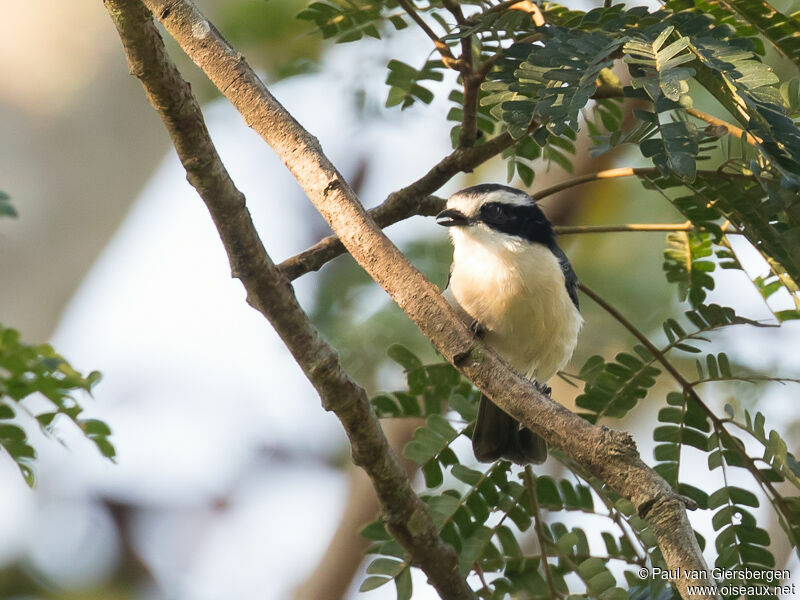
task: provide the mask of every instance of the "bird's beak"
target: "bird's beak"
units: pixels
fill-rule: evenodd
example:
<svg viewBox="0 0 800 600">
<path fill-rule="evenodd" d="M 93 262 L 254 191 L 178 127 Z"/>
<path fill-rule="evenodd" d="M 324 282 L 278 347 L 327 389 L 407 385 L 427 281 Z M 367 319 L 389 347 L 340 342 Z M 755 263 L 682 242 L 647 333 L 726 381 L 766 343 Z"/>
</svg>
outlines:
<svg viewBox="0 0 800 600">
<path fill-rule="evenodd" d="M 469 224 L 469 219 L 461 212 L 455 209 L 446 209 L 438 214 L 436 217 L 437 224 L 447 227 L 460 226 L 464 226 Z"/>
</svg>

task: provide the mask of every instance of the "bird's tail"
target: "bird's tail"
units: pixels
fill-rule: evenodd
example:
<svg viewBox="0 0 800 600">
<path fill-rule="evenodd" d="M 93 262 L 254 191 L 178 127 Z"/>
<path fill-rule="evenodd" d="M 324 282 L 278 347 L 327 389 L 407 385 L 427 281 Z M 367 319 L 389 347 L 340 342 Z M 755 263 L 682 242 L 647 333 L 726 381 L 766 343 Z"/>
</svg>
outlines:
<svg viewBox="0 0 800 600">
<path fill-rule="evenodd" d="M 529 429 L 520 425 L 516 420 L 494 404 L 486 396 L 482 394 L 472 440 L 473 449 L 476 457 L 480 462 L 491 462 L 503 458 L 518 464 L 541 464 L 547 459 L 547 447 L 544 439 L 534 433 Z"/>
</svg>

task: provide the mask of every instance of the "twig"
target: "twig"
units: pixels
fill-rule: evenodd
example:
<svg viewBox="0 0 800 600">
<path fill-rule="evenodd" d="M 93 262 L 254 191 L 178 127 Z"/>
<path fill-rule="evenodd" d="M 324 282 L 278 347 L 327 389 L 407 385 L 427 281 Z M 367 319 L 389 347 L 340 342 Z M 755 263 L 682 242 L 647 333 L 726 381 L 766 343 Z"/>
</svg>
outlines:
<svg viewBox="0 0 800 600">
<path fill-rule="evenodd" d="M 680 224 L 635 224 L 613 225 L 587 226 L 555 226 L 554 229 L 558 235 L 567 235 L 618 232 L 644 232 L 699 231 L 699 229 L 690 223 L 682 223 Z M 722 231 L 727 234 L 741 234 L 741 232 L 733 229 L 727 229 Z"/>
<path fill-rule="evenodd" d="M 504 11 L 517 4 L 520 0 L 504 0 L 504 1 L 492 6 L 481 12 L 470 16 L 465 19 L 464 25 L 471 26 L 478 24 L 486 15 Z"/>
<path fill-rule="evenodd" d="M 445 44 L 419 15 L 410 0 L 397 0 L 398 5 L 406 11 L 406 12 L 432 41 L 436 49 L 442 57 L 442 61 L 446 67 L 463 72 L 464 66 L 462 60 L 456 59 L 453 55 L 449 47 Z"/>
<path fill-rule="evenodd" d="M 793 518 L 791 508 L 777 491 L 772 482 L 764 477 L 740 440 L 728 432 L 720 418 L 703 402 L 692 383 L 688 381 L 666 357 L 664 353 L 651 342 L 648 337 L 611 305 L 596 294 L 584 284 L 580 283 L 578 288 L 593 300 L 620 323 L 642 343 L 673 378 L 683 392 L 694 400 L 728 443 L 739 449 L 740 455 L 743 459 L 742 467 L 749 471 L 776 509 L 779 518 L 785 518 L 789 523 Z M 789 528 L 785 528 L 793 544 L 798 543 L 791 534 Z"/>
<path fill-rule="evenodd" d="M 549 542 L 544 535 L 541 520 L 541 514 L 538 501 L 535 484 L 535 476 L 531 467 L 529 465 L 524 468 L 524 477 L 526 486 L 533 510 L 534 522 L 534 528 L 540 550 L 540 558 L 550 593 L 550 599 L 553 600 L 562 596 L 555 588 L 548 558 L 547 546 Z"/>
<path fill-rule="evenodd" d="M 627 167 L 603 170 L 569 179 L 552 186 L 531 194 L 532 198 L 537 201 L 565 190 L 583 184 L 606 179 L 611 179 L 623 177 L 655 175 L 660 173 L 656 167 L 637 167 L 635 168 Z M 716 176 L 728 179 L 742 179 L 751 180 L 758 179 L 753 175 L 749 175 L 738 173 L 729 173 L 716 170 L 697 170 L 697 176 Z"/>
<path fill-rule="evenodd" d="M 519 10 L 530 14 L 534 25 L 538 27 L 545 25 L 545 19 L 540 7 L 530 0 L 520 0 L 508 7 L 510 10 Z"/>
<path fill-rule="evenodd" d="M 673 580 L 683 595 L 688 598 L 688 586 L 711 585 L 706 564 L 684 510 L 691 501 L 676 494 L 668 483 L 642 461 L 629 434 L 593 425 L 539 393 L 531 382 L 510 368 L 493 350 L 475 338 L 431 282 L 415 269 L 368 215 L 357 197 L 322 151 L 316 139 L 303 129 L 285 109 L 278 103 L 240 55 L 219 34 L 189 0 L 143 0 L 192 59 L 243 115 L 247 123 L 268 143 L 288 167 L 310 199 L 357 262 L 385 290 L 443 356 L 507 413 L 542 436 L 550 445 L 561 448 L 619 494 L 629 499 L 648 523 L 669 568 L 686 576 Z M 402 525 L 415 532 L 419 521 L 426 522 L 425 514 L 418 511 L 405 523 L 389 523 L 392 530 Z M 705 594 L 693 597 L 698 600 L 718 597 Z M 453 572 L 453 582 L 464 582 Z"/>
<path fill-rule="evenodd" d="M 461 78 L 464 97 L 461 129 L 459 135 L 459 147 L 468 147 L 473 146 L 477 138 L 477 108 L 480 85 L 485 76 L 474 73 L 472 41 L 472 35 L 462 35 L 460 42 L 462 50 L 460 59 L 461 65 Z M 455 0 L 443 0 L 444 7 L 452 14 L 459 25 L 464 25 L 465 19 L 459 3 Z"/>
<path fill-rule="evenodd" d="M 761 142 L 759 140 L 741 128 L 705 112 L 692 108 L 687 108 L 686 112 L 698 119 L 717 127 L 722 127 L 733 137 L 740 139 L 744 136 L 745 141 L 749 144 L 755 146 Z M 624 98 L 623 86 L 618 85 L 600 84 L 592 97 L 594 99 Z"/>
<path fill-rule="evenodd" d="M 474 594 L 458 571 L 458 558 L 453 548 L 441 539 L 427 507 L 414 492 L 407 476 L 387 442 L 364 389 L 351 380 L 342 369 L 335 350 L 321 337 L 299 305 L 291 285 L 280 273 L 264 249 L 246 207 L 244 196 L 235 186 L 220 160 L 207 131 L 201 111 L 188 86 L 166 54 L 162 41 L 149 13 L 138 0 L 105 0 L 105 4 L 118 30 L 128 58 L 131 72 L 142 81 L 150 101 L 159 113 L 174 143 L 189 179 L 208 207 L 229 258 L 233 275 L 241 280 L 247 292 L 247 301 L 270 321 L 320 395 L 324 408 L 336 412 L 349 437 L 354 461 L 368 473 L 379 498 L 388 528 L 409 553 L 413 562 L 423 569 L 442 598 L 473 599 Z M 160 15 L 169 14 L 162 5 Z"/>
<path fill-rule="evenodd" d="M 744 136 L 745 141 L 749 144 L 754 146 L 761 142 L 754 137 L 754 136 L 742 129 L 728 122 L 693 108 L 686 109 L 687 113 L 714 126 L 726 129 L 729 134 L 735 138 L 740 139 Z"/>
</svg>

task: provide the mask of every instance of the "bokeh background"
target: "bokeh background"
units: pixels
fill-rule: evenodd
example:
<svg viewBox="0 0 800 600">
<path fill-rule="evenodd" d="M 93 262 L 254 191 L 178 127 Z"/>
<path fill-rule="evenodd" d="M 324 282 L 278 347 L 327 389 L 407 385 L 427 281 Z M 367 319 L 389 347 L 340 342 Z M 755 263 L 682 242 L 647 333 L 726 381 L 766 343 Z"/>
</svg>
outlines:
<svg viewBox="0 0 800 600">
<path fill-rule="evenodd" d="M 49 340 L 77 369 L 104 373 L 93 397 L 80 397 L 89 415 L 109 422 L 118 454 L 116 465 L 109 462 L 65 420 L 52 438 L 25 424 L 39 455 L 36 487 L 29 490 L 10 458 L 0 453 L 0 598 L 85 599 L 394 598 L 390 586 L 362 595 L 356 592 L 363 570 L 356 527 L 375 513 L 364 479 L 350 468 L 348 443 L 335 417 L 323 411 L 314 392 L 266 322 L 246 305 L 240 283 L 231 279 L 226 258 L 205 208 L 188 184 L 158 118 L 128 70 L 115 31 L 100 2 L 55 3 L 31 0 L 6 4 L 0 26 L 0 188 L 10 194 L 20 218 L 0 220 L 0 323 L 18 329 L 28 342 Z M 303 0 L 205 0 L 198 5 L 263 74 L 277 97 L 321 142 L 330 157 L 370 206 L 421 175 L 450 150 L 446 80 L 433 104 L 402 111 L 384 108 L 386 63 L 393 57 L 415 65 L 427 57 L 429 40 L 410 28 L 382 42 L 369 39 L 341 46 L 324 43 L 297 16 Z M 372 392 L 402 386 L 402 372 L 385 358 L 388 344 L 399 341 L 430 360 L 438 360 L 427 342 L 349 258 L 343 257 L 296 282 L 297 295 L 326 337 L 338 347 L 347 370 Z M 167 46 L 204 104 L 211 134 L 236 183 L 244 191 L 267 249 L 277 262 L 299 252 L 329 232 L 282 165 L 169 39 Z M 561 241 L 582 280 L 625 312 L 636 325 L 659 340 L 661 322 L 682 310 L 662 271 L 664 235 L 656 232 L 568 236 Z M 552 220 L 566 225 L 680 221 L 668 204 L 633 181 L 620 180 L 579 187 L 545 202 Z M 776 330 L 734 329 L 718 343 L 745 367 L 797 377 L 800 370 L 797 322 Z M 716 402 L 758 407 L 797 451 L 797 387 L 722 387 L 709 393 Z M 390 235 L 439 286 L 444 284 L 451 254 L 446 236 L 428 219 L 418 217 L 388 229 Z M 609 357 L 632 346 L 633 339 L 584 298 L 585 326 L 571 372 L 593 353 Z M 722 271 L 711 299 L 758 320 L 771 313 L 742 273 Z M 649 432 L 667 385 L 618 425 L 632 431 L 646 459 L 652 457 Z M 505 166 L 498 160 L 452 181 L 440 195 L 483 181 L 505 182 Z M 638 163 L 636 155 L 578 155 L 573 174 Z M 570 175 L 542 164 L 533 185 L 536 190 Z M 740 243 L 736 248 L 751 274 L 765 271 L 754 252 Z M 568 406 L 579 391 L 556 380 L 553 395 Z M 800 565 L 778 543 L 775 556 L 800 576 Z M 415 423 L 388 425 L 393 440 L 407 438 Z M 692 514 L 699 531 L 709 533 L 709 514 Z M 418 576 L 415 598 L 436 597 Z M 788 298 L 771 299 L 775 309 Z"/>
</svg>

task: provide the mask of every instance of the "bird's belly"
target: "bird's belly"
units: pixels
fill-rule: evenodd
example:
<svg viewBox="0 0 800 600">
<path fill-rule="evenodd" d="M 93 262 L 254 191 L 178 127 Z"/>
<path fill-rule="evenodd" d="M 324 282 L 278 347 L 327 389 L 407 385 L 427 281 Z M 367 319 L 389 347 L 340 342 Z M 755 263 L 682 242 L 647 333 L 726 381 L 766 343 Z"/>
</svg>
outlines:
<svg viewBox="0 0 800 600">
<path fill-rule="evenodd" d="M 494 259 L 502 263 L 475 268 L 457 260 L 446 295 L 451 303 L 459 307 L 467 319 L 477 320 L 486 330 L 485 341 L 495 349 L 507 362 L 524 375 L 545 382 L 564 366 L 571 356 L 576 344 L 582 318 L 567 293 L 563 274 L 556 258 L 546 248 L 536 252 L 528 251 L 526 256 L 513 256 L 513 267 L 509 267 L 509 260 L 501 256 Z"/>
</svg>

